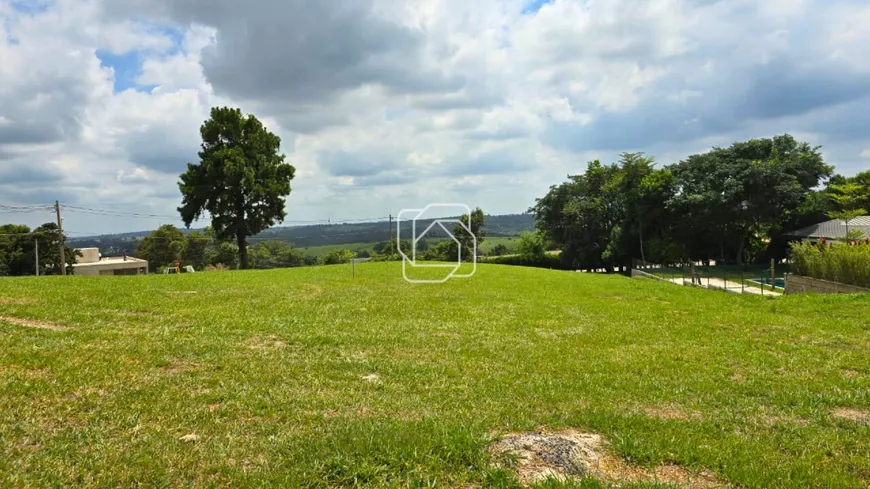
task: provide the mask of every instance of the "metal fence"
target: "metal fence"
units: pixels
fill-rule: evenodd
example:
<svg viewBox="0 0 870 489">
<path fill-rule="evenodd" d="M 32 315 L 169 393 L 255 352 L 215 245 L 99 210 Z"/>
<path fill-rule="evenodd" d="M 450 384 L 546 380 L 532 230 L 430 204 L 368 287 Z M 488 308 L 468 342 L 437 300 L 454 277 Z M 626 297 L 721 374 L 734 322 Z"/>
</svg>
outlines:
<svg viewBox="0 0 870 489">
<path fill-rule="evenodd" d="M 774 262 L 766 265 L 719 265 L 714 262 L 707 263 L 699 262 L 685 262 L 669 264 L 657 264 L 634 260 L 632 274 L 653 278 L 678 284 L 736 293 L 746 293 L 762 295 L 778 295 L 784 292 L 784 274 L 790 272 L 787 264 Z"/>
</svg>

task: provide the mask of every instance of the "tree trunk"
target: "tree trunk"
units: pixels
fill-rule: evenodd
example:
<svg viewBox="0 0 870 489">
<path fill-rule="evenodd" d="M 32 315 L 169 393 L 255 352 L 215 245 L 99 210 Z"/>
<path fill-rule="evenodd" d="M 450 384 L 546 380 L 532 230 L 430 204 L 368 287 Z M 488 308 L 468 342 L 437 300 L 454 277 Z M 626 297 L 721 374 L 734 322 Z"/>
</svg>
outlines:
<svg viewBox="0 0 870 489">
<path fill-rule="evenodd" d="M 737 265 L 744 265 L 743 254 L 745 246 L 745 242 L 749 233 L 745 232 L 740 234 L 740 241 L 738 245 L 737 260 Z"/>
<path fill-rule="evenodd" d="M 645 265 L 646 261 L 645 260 L 644 248 L 643 243 L 642 224 L 639 219 L 638 229 L 641 259 L 643 264 Z"/>
<path fill-rule="evenodd" d="M 237 242 L 239 250 L 239 268 L 245 270 L 243 269 L 248 269 L 248 251 L 246 241 L 246 236 L 240 230 L 237 234 Z"/>
</svg>

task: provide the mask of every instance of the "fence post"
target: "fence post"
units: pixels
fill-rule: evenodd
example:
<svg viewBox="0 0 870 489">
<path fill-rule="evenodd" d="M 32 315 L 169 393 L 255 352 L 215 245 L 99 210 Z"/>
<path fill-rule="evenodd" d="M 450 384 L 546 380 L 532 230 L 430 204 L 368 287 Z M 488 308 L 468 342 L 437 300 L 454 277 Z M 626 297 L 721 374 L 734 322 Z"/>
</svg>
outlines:
<svg viewBox="0 0 870 489">
<path fill-rule="evenodd" d="M 741 294 L 745 293 L 745 269 L 742 269 L 741 272 Z"/>
<path fill-rule="evenodd" d="M 771 290 L 775 292 L 775 260 L 771 257 L 770 264 L 770 272 Z"/>
<path fill-rule="evenodd" d="M 725 292 L 727 292 L 727 271 L 723 268 L 722 273 L 723 271 L 723 281 L 724 285 L 723 290 Z"/>
</svg>

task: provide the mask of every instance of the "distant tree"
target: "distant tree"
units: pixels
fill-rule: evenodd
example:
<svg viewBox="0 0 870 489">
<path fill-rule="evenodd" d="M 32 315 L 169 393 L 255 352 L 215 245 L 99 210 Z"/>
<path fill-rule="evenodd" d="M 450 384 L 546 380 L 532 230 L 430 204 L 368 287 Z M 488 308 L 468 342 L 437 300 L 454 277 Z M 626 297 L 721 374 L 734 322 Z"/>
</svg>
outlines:
<svg viewBox="0 0 870 489">
<path fill-rule="evenodd" d="M 41 225 L 33 230 L 34 235 L 39 241 L 39 254 L 40 274 L 60 274 L 60 257 L 59 246 L 62 238 L 58 230 L 57 224 L 53 222 L 49 222 Z M 77 263 L 77 258 L 83 256 L 79 250 L 64 244 L 64 257 L 66 261 L 67 273 L 71 275 L 74 271 L 73 265 Z"/>
<path fill-rule="evenodd" d="M 57 225 L 53 223 L 46 223 L 32 230 L 26 225 L 9 224 L 0 226 L 0 276 L 13 276 L 34 275 L 36 271 L 36 243 L 38 240 L 39 268 L 39 275 L 60 274 L 60 260 L 59 245 L 63 238 L 58 231 Z M 77 249 L 64 245 L 67 273 L 73 273 L 73 265 L 81 254 Z"/>
<path fill-rule="evenodd" d="M 374 246 L 378 254 L 384 256 L 396 256 L 398 260 L 399 252 L 399 248 L 406 256 L 410 256 L 412 250 L 410 241 L 406 240 L 397 240 L 397 238 L 393 238 L 388 242 L 383 242 L 383 246 Z M 420 251 L 418 247 L 418 252 Z M 379 247 L 379 251 L 377 251 Z"/>
<path fill-rule="evenodd" d="M 484 227 L 486 217 L 482 210 L 478 207 L 473 210 L 470 214 L 463 215 L 458 218 L 465 226 L 457 224 L 452 231 L 453 236 L 458 240 L 461 251 L 460 257 L 465 261 L 471 260 L 474 254 L 475 242 L 479 252 L 480 245 L 485 241 L 486 231 Z M 448 259 L 452 261 L 457 259 L 457 247 L 455 241 L 451 240 L 452 246 Z M 470 229 L 471 235 L 466 228 Z"/>
<path fill-rule="evenodd" d="M 455 242 L 451 240 L 445 240 L 441 241 L 437 241 L 435 245 L 431 246 L 424 252 L 417 256 L 427 261 L 456 261 L 456 252 L 457 248 Z"/>
<path fill-rule="evenodd" d="M 183 196 L 182 205 L 178 209 L 187 228 L 205 212 L 209 213 L 215 234 L 220 240 L 235 238 L 238 247 L 240 268 L 245 269 L 249 267 L 247 239 L 286 218 L 285 201 L 291 190 L 290 183 L 295 174 L 295 168 L 284 161 L 284 155 L 279 153 L 281 138 L 267 130 L 254 115 L 243 115 L 240 110 L 226 107 L 216 107 L 211 110 L 210 118 L 201 125 L 202 148 L 199 153 L 200 164 L 188 163 L 186 172 L 180 175 L 179 187 Z"/>
<path fill-rule="evenodd" d="M 142 239 L 137 248 L 136 253 L 137 257 L 148 261 L 149 270 L 156 272 L 163 267 L 171 265 L 177 260 L 180 260 L 185 250 L 186 239 L 182 231 L 173 225 L 166 224 L 161 226 L 149 235 Z"/>
<path fill-rule="evenodd" d="M 181 259 L 184 264 L 192 266 L 196 270 L 202 270 L 206 263 L 206 250 L 209 245 L 210 238 L 204 232 L 195 231 L 190 233 L 186 236 L 184 248 Z"/>
<path fill-rule="evenodd" d="M 523 258 L 534 261 L 543 259 L 547 251 L 547 246 L 545 234 L 540 231 L 531 232 L 527 231 L 521 234 L 517 247 L 517 254 L 521 255 Z"/>
<path fill-rule="evenodd" d="M 238 248 L 235 244 L 224 241 L 214 243 L 206 249 L 205 258 L 206 264 L 214 266 L 222 265 L 233 269 L 238 268 L 239 253 Z"/>
<path fill-rule="evenodd" d="M 500 256 L 508 254 L 509 250 L 507 246 L 502 243 L 498 243 L 490 251 L 489 256 Z"/>
<path fill-rule="evenodd" d="M 295 249 L 293 245 L 282 241 L 274 240 L 267 240 L 253 246 L 250 251 L 251 263 L 253 268 L 285 268 L 302 266 L 304 261 L 302 253 Z"/>
<path fill-rule="evenodd" d="M 328 252 L 322 256 L 321 260 L 324 265 L 331 265 L 349 263 L 351 259 L 356 258 L 356 253 L 347 249 L 336 249 Z"/>
<path fill-rule="evenodd" d="M 829 212 L 829 216 L 833 219 L 844 220 L 846 227 L 846 234 L 849 235 L 849 222 L 857 217 L 865 215 L 868 211 L 861 206 L 867 196 L 866 194 L 867 190 L 861 184 L 849 182 L 847 183 L 830 185 L 828 188 L 830 197 L 835 204 L 835 210 Z"/>
<path fill-rule="evenodd" d="M 357 256 L 357 257 L 362 258 L 367 258 L 371 257 L 371 253 L 368 250 L 362 249 L 358 250 L 356 250 Z"/>
</svg>

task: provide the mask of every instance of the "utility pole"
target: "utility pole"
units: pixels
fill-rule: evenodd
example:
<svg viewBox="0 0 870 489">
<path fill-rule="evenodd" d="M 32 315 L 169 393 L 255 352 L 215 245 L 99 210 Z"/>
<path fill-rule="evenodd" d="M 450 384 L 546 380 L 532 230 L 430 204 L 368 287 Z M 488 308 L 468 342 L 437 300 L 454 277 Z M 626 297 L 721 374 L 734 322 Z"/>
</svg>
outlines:
<svg viewBox="0 0 870 489">
<path fill-rule="evenodd" d="M 61 275 L 66 275 L 65 247 L 64 241 L 64 237 L 62 227 L 62 218 L 61 218 L 59 201 L 56 200 L 55 208 L 56 212 L 57 221 L 59 237 L 59 247 Z"/>
<path fill-rule="evenodd" d="M 388 247 L 391 242 L 393 237 L 392 230 L 392 216 L 390 213 L 389 218 L 389 230 Z"/>
<path fill-rule="evenodd" d="M 38 242 L 38 238 L 34 240 L 35 244 L 35 274 L 38 278 L 39 274 L 39 253 Z"/>
</svg>

